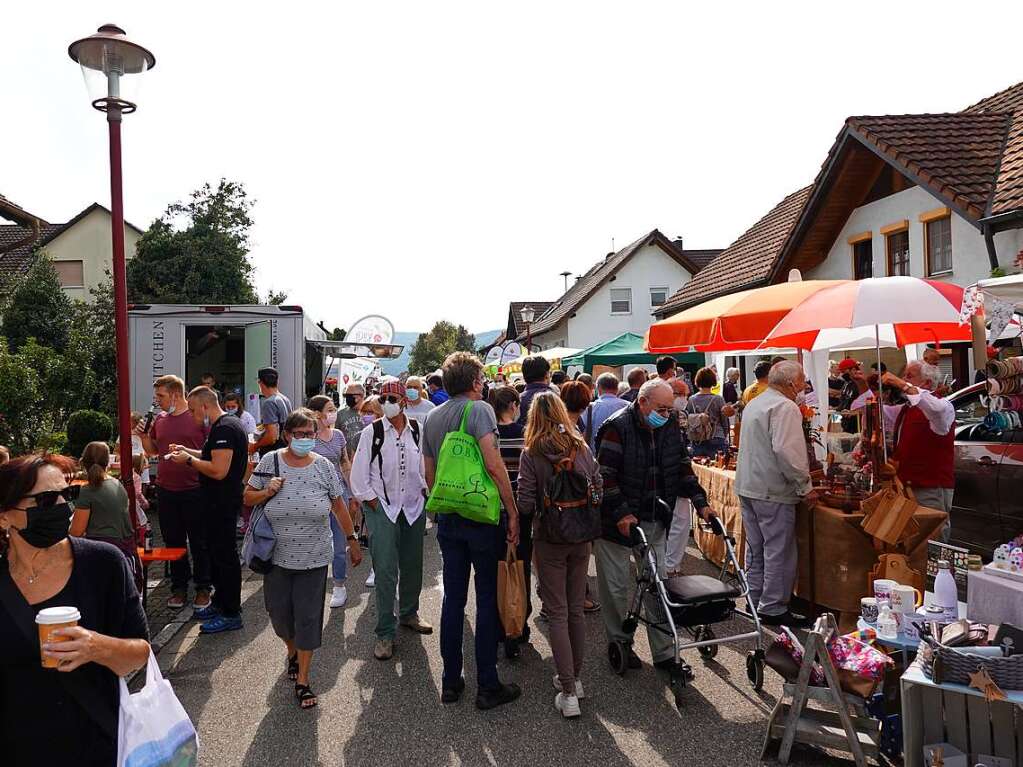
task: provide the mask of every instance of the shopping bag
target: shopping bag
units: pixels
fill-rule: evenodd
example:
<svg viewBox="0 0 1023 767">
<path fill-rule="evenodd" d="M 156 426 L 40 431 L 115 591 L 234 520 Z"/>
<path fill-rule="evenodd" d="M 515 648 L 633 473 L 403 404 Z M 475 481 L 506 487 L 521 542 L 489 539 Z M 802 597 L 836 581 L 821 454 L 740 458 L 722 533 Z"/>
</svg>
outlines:
<svg viewBox="0 0 1023 767">
<path fill-rule="evenodd" d="M 517 558 L 514 545 L 508 544 L 506 559 L 498 563 L 497 599 L 500 617 L 506 638 L 514 638 L 521 635 L 525 623 L 526 613 L 526 588 L 523 562 Z"/>
<path fill-rule="evenodd" d="M 124 679 L 120 679 L 120 703 L 118 733 L 118 767 L 193 767 L 198 764 L 198 739 L 196 731 L 186 712 L 176 696 L 169 682 L 163 678 L 154 654 L 150 651 L 145 686 L 139 693 L 131 694 Z"/>
<path fill-rule="evenodd" d="M 844 691 L 866 698 L 872 695 L 878 684 L 884 680 L 885 673 L 894 663 L 890 657 L 870 644 L 859 640 L 850 635 L 832 637 L 828 644 L 828 652 L 838 673 L 839 684 Z"/>
<path fill-rule="evenodd" d="M 444 438 L 438 454 L 434 485 L 426 505 L 426 510 L 431 513 L 455 513 L 469 520 L 494 525 L 499 523 L 500 501 L 497 487 L 487 471 L 476 439 L 466 431 L 466 422 L 473 403 L 466 403 L 458 431 L 449 432 Z"/>
</svg>

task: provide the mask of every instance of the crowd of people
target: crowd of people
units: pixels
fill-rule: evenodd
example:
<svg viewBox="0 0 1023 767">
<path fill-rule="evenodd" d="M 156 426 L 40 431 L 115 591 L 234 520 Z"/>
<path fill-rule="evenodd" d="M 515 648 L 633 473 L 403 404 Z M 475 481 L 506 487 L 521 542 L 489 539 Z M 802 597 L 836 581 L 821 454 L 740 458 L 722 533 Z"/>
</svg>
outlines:
<svg viewBox="0 0 1023 767">
<path fill-rule="evenodd" d="M 138 448 L 157 461 L 154 491 L 163 543 L 189 552 L 170 564 L 170 609 L 191 607 L 204 635 L 243 627 L 237 530 L 257 508 L 274 531 L 272 566 L 263 578 L 263 600 L 300 708 L 316 706 L 311 658 L 322 642 L 324 608 L 344 608 L 349 570 L 359 565 L 368 544 L 376 615 L 374 657 L 383 663 L 400 654 L 401 630 L 429 636 L 435 630 L 420 614 L 428 499 L 437 481 L 438 461 L 451 434 L 472 440 L 501 501 L 496 526 L 438 508 L 434 522 L 444 570 L 439 646 L 443 664 L 441 702 L 452 704 L 463 696 L 463 629 L 471 578 L 475 595 L 476 707 L 488 709 L 514 701 L 522 691 L 497 673 L 499 649 L 511 660 L 531 641 L 530 621 L 547 620 L 554 665 L 555 708 L 566 718 L 580 715 L 587 653 L 584 614 L 600 611 L 607 641 L 624 645 L 629 668 L 642 665 L 622 625 L 633 588 L 634 528 L 642 528 L 664 576 L 680 567 L 694 509 L 705 521 L 713 514 L 690 460 L 728 450 L 731 422 L 741 408 L 742 428 L 736 483 L 746 535 L 748 581 L 762 623 L 796 625 L 803 619 L 788 608 L 795 580 L 795 507 L 814 498 L 800 408 L 808 389 L 804 370 L 795 361 L 773 360 L 756 364 L 754 383 L 740 392 L 738 371 L 729 368 L 722 383 L 712 367 L 697 371 L 689 388 L 672 357 L 659 358 L 655 375 L 634 368 L 623 383 L 612 373 L 570 379 L 539 355 L 525 358 L 519 384 L 486 381 L 479 358 L 462 351 L 449 356 L 437 374 L 346 386 L 341 409 L 332 397 L 319 394 L 297 409 L 279 390 L 276 370 L 259 370 L 259 429 L 239 398 L 203 384 L 186 392 L 183 380 L 169 374 L 154 381 L 155 420 L 137 419 Z M 0 708 L 17 718 L 19 733 L 40 733 L 48 709 L 63 702 L 77 740 L 53 744 L 53 755 L 88 742 L 104 755 L 112 748 L 110 721 L 116 721 L 117 677 L 144 665 L 149 653 L 146 622 L 139 597 L 137 542 L 124 484 L 110 475 L 111 453 L 105 442 L 88 444 L 79 463 L 53 455 L 10 457 L 0 448 L 0 635 L 4 646 Z M 921 502 L 947 511 L 952 495 L 952 405 L 933 393 L 939 384 L 937 368 L 925 361 L 911 362 L 900 377 L 880 370 L 874 390 L 855 360 L 840 363 L 828 395 L 853 403 L 872 390 L 883 399 L 900 475 Z M 567 471 L 581 480 L 601 522 L 588 538 L 564 542 L 547 523 L 553 481 Z M 498 613 L 498 565 L 510 545 L 525 564 L 527 615 L 520 634 L 507 637 Z M 35 638 L 33 618 L 40 608 L 76 604 L 81 619 L 41 648 Z M 669 668 L 676 661 L 670 636 L 648 631 L 654 667 Z M 85 475 L 79 492 L 71 492 L 68 480 L 80 470 Z M 39 660 L 52 660 L 60 673 L 47 675 Z M 541 609 L 532 610 L 534 574 Z M 596 573 L 596 594 L 590 591 L 591 559 Z"/>
</svg>

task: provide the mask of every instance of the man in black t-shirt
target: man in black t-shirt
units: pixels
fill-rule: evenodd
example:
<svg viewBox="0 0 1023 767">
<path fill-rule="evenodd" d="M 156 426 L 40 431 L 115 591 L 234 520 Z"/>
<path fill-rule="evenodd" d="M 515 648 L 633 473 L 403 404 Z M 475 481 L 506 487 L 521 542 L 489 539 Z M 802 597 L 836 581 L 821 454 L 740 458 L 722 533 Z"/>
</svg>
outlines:
<svg viewBox="0 0 1023 767">
<path fill-rule="evenodd" d="M 204 621 L 199 629 L 202 634 L 241 629 L 240 599 L 241 571 L 235 540 L 237 520 L 242 508 L 243 484 L 248 458 L 248 438 L 239 419 L 222 411 L 217 393 L 205 386 L 194 388 L 188 395 L 189 410 L 197 422 L 209 425 L 209 434 L 201 451 L 172 445 L 172 460 L 190 465 L 199 473 L 201 495 L 212 569 L 212 580 L 215 591 L 209 607 L 194 612 L 195 617 Z"/>
</svg>

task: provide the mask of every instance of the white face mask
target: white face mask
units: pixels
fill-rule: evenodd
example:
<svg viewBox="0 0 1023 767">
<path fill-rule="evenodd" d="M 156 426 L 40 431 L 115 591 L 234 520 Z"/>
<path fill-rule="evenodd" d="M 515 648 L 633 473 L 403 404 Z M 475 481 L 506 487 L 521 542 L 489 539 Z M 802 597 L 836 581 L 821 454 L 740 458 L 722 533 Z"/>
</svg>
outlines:
<svg viewBox="0 0 1023 767">
<path fill-rule="evenodd" d="M 673 402 L 673 406 L 675 410 L 680 412 L 684 410 L 687 404 L 687 398 L 680 396 L 674 398 Z"/>
<path fill-rule="evenodd" d="M 385 418 L 391 419 L 395 418 L 400 414 L 402 409 L 400 404 L 396 403 L 386 402 L 382 407 Z"/>
</svg>

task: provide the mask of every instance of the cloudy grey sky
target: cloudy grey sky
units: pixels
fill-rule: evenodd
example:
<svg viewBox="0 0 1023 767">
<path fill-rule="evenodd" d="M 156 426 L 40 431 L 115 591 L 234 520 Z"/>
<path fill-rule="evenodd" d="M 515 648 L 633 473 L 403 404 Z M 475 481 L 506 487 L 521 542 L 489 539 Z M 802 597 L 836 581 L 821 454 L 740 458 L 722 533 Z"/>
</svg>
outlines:
<svg viewBox="0 0 1023 767">
<path fill-rule="evenodd" d="M 316 318 L 343 327 L 368 312 L 385 313 L 402 330 L 422 330 L 443 317 L 480 331 L 503 325 L 509 300 L 554 299 L 561 291 L 560 271 L 582 272 L 607 251 L 655 227 L 695 248 L 724 247 L 785 195 L 812 180 L 847 115 L 954 111 L 1023 79 L 1023 65 L 1012 37 L 1023 19 L 1020 3 L 997 6 L 946 2 L 773 3 L 539 2 L 242 3 L 217 1 L 174 4 L 70 2 L 21 3 L 4 9 L 1 193 L 50 221 L 64 220 L 94 200 L 109 204 L 105 120 L 89 107 L 78 69 L 66 56 L 67 44 L 105 22 L 117 23 L 158 58 L 124 130 L 126 216 L 143 229 L 171 201 L 220 176 L 243 181 L 256 201 L 253 252 L 259 290 L 284 289 Z"/>
</svg>

